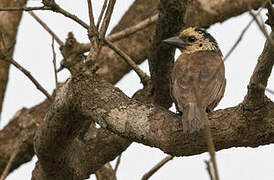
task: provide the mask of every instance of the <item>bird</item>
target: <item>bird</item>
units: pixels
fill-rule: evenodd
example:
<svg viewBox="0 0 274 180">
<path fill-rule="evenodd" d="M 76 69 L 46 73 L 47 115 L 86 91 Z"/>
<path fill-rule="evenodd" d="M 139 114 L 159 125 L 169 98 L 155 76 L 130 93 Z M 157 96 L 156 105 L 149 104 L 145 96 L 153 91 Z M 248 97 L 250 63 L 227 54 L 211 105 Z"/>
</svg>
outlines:
<svg viewBox="0 0 274 180">
<path fill-rule="evenodd" d="M 210 112 L 216 107 L 224 95 L 226 83 L 225 74 L 225 70 L 222 53 L 215 39 L 205 29 L 196 27 L 182 28 L 178 35 L 164 40 L 164 42 L 177 48 L 182 52 L 175 62 L 174 66 L 171 73 L 171 81 L 170 88 L 171 96 L 175 104 L 177 110 L 182 116 L 183 133 L 187 133 L 200 132 L 204 127 L 204 123 L 201 118 L 201 113 Z"/>
</svg>

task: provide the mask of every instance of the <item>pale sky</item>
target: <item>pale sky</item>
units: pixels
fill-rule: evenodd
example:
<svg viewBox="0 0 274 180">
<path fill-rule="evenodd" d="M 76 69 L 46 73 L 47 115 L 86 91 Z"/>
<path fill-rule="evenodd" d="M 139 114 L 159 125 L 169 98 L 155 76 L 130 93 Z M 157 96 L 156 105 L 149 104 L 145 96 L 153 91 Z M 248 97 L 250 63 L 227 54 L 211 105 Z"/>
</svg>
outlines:
<svg viewBox="0 0 274 180">
<path fill-rule="evenodd" d="M 51 36 L 28 14 L 25 12 L 19 29 L 14 59 L 31 72 L 34 77 L 46 88 L 48 92 L 52 92 L 55 86 L 52 60 L 51 43 Z M 225 94 L 217 109 L 221 109 L 234 106 L 241 102 L 246 94 L 248 83 L 257 61 L 257 59 L 263 49 L 265 39 L 255 23 L 254 22 L 246 33 L 241 43 L 225 63 L 227 84 Z M 217 163 L 221 180 L 241 179 L 256 180 L 266 180 L 273 179 L 274 175 L 273 157 L 274 149 L 274 145 L 267 145 L 256 148 L 232 148 L 217 152 Z M 36 89 L 32 82 L 19 71 L 11 66 L 9 82 L 5 99 L 3 111 L 1 117 L 1 127 L 2 129 L 21 107 L 29 108 L 44 100 L 44 95 Z M 151 168 L 159 161 L 167 155 L 158 149 L 145 146 L 134 142 L 123 154 L 117 176 L 117 180 L 138 180 Z M 175 158 L 167 164 L 154 175 L 151 180 L 181 179 L 202 180 L 209 180 L 204 161 L 209 159 L 208 153 L 194 156 Z M 233 18 L 221 24 L 219 23 L 213 26 L 208 30 L 215 38 L 219 44 L 221 51 L 225 55 L 237 39 L 244 27 L 247 25 L 251 18 L 249 14 L 245 14 L 234 18 Z M 79 42 L 88 42 L 87 33 L 82 27 L 70 20 L 65 18 L 61 15 L 51 12 L 36 12 L 54 31 L 64 41 L 69 31 L 73 32 Z M 134 72 L 129 72 L 116 86 L 120 88 L 124 93 L 131 97 L 137 89 L 142 88 L 139 78 Z M 61 6 L 88 22 L 88 14 L 86 1 L 79 1 L 67 0 L 58 2 Z M 7 180 L 26 180 L 31 178 L 31 174 L 36 162 L 37 158 L 34 158 L 31 162 L 22 166 L 9 175 Z M 109 30 L 114 27 L 133 0 L 128 1 L 117 1 L 114 11 Z M 103 2 L 98 4 L 99 1 L 92 1 L 96 18 Z M 69 77 L 69 73 L 65 70 L 58 74 L 59 81 L 64 81 Z M 268 83 L 268 88 L 274 90 L 274 77 L 272 73 Z M 140 66 L 145 72 L 149 73 L 147 61 Z M 37 6 L 42 5 L 37 1 L 30 1 L 29 6 Z M 56 50 L 58 54 L 57 59 L 59 63 L 62 58 L 56 45 Z M 274 101 L 273 95 L 266 93 L 268 97 Z M 263 11 L 262 14 L 265 19 L 265 11 Z M 92 175 L 91 179 L 95 179 Z"/>
</svg>

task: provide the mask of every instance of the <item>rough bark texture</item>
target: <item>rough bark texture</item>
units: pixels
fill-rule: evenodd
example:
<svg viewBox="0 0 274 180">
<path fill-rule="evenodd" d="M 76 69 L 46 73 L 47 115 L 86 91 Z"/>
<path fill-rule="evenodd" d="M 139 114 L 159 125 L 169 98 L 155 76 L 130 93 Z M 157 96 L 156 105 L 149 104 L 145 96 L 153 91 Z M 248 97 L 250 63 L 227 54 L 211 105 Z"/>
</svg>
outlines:
<svg viewBox="0 0 274 180">
<path fill-rule="evenodd" d="M 6 48 L 11 48 L 13 47 L 16 40 L 16 38 L 18 26 L 20 22 L 22 14 L 23 13 L 19 11 L 17 12 L 2 11 L 1 13 L 0 11 L 0 36 L 1 36 L 0 40 L 0 44 L 6 43 L 5 44 Z M 8 80 L 9 70 L 9 64 L 4 62 L 0 59 L 0 114 L 1 116 L 3 102 L 7 84 Z M 6 7 L 21 7 L 20 4 L 25 5 L 27 0 L 21 0 L 19 5 L 18 1 L 4 0 L 0 0 L 0 6 L 1 8 Z M 12 56 L 13 52 L 13 50 L 9 52 L 9 56 Z"/>
<path fill-rule="evenodd" d="M 236 16 L 249 10 L 249 5 L 252 9 L 256 9 L 260 7 L 265 1 L 263 0 L 221 0 L 223 1 L 217 0 L 192 0 L 187 9 L 185 19 L 185 23 L 189 26 L 194 26 L 207 27 L 217 22 L 222 22 L 229 18 Z"/>
<path fill-rule="evenodd" d="M 7 144 L 7 146 L 0 146 L 0 172 L 2 172 L 10 156 L 16 147 L 18 147 L 19 137 L 23 135 L 30 141 L 26 143 L 26 146 L 22 146 L 22 151 L 20 151 L 20 157 L 24 160 L 16 159 L 15 164 L 12 168 L 13 169 L 23 163 L 31 159 L 33 155 L 33 150 L 27 147 L 32 147 L 32 140 L 35 132 L 46 112 L 49 107 L 49 103 L 45 102 L 40 105 L 34 107 L 30 109 L 26 109 L 19 113 L 23 113 L 19 116 L 15 116 L 12 121 L 8 124 L 6 128 L 0 131 L 0 144 Z M 263 102 L 267 105 L 259 109 L 263 110 L 258 112 L 254 119 L 259 119 L 259 117 L 264 117 L 263 119 L 267 123 L 260 124 L 257 128 L 266 128 L 266 131 L 260 131 L 263 134 L 255 134 L 259 131 L 253 126 L 243 124 L 244 127 L 242 128 L 241 123 L 234 126 L 232 122 L 237 122 L 237 118 L 241 120 L 248 119 L 249 116 L 244 109 L 244 117 L 239 117 L 233 119 L 235 110 L 241 116 L 241 109 L 242 105 L 239 106 L 232 109 L 228 109 L 224 112 L 220 111 L 214 113 L 210 116 L 213 121 L 212 129 L 216 136 L 220 130 L 215 130 L 214 127 L 218 127 L 222 125 L 214 125 L 215 121 L 214 119 L 228 116 L 232 116 L 231 120 L 231 124 L 229 120 L 224 122 L 217 122 L 220 123 L 224 123 L 223 127 L 229 127 L 227 126 L 232 125 L 232 130 L 227 128 L 228 133 L 231 132 L 236 132 L 240 133 L 244 136 L 243 140 L 248 146 L 248 142 L 250 139 L 250 146 L 257 146 L 260 142 L 263 144 L 272 143 L 272 131 L 272 127 L 270 123 L 271 119 L 273 120 L 273 103 L 267 100 Z M 124 50 L 134 59 L 140 62 L 144 60 L 148 55 L 151 49 L 151 43 L 148 43 L 148 41 L 144 41 L 144 39 L 149 39 L 148 36 L 150 37 L 155 29 L 155 26 L 151 26 L 151 27 L 139 32 L 141 34 L 135 34 L 127 38 L 132 38 L 129 42 L 125 42 L 124 41 L 125 45 L 118 45 Z M 101 51 L 107 53 L 102 57 L 99 58 L 103 68 L 98 71 L 100 76 L 108 80 L 109 82 L 114 83 L 118 81 L 124 74 L 130 70 L 126 63 L 123 62 L 120 58 L 115 60 L 115 63 L 112 62 L 116 56 L 109 52 L 107 54 L 108 49 Z M 128 26 L 129 23 L 136 24 L 137 20 L 147 18 L 140 15 L 154 11 L 150 9 L 155 9 L 157 1 L 152 6 L 147 9 L 147 1 L 143 0 L 137 0 L 125 16 L 139 17 L 136 19 L 131 20 L 124 17 L 127 21 L 122 20 L 119 24 L 125 23 L 123 26 L 118 25 L 122 29 Z M 166 125 L 160 118 L 162 113 L 164 112 L 168 118 L 173 118 L 174 122 L 168 120 L 166 121 L 174 124 L 174 126 L 166 126 L 171 128 L 171 130 L 176 130 L 180 133 L 179 129 L 180 125 L 177 124 L 180 122 L 175 119 L 179 119 L 177 116 L 164 110 L 159 107 L 155 108 L 155 106 L 151 105 L 144 105 L 137 102 L 141 107 L 148 107 L 153 109 L 148 109 L 147 113 L 152 113 L 151 115 L 156 112 L 161 113 L 154 118 L 158 118 L 158 122 L 152 130 L 157 135 L 159 128 L 164 131 L 166 127 L 162 125 Z M 241 3 L 239 3 L 243 8 L 238 8 L 241 10 L 239 12 L 233 11 L 236 9 L 225 9 L 225 7 L 219 7 L 224 11 L 217 11 L 221 14 L 216 14 L 214 21 L 209 18 L 208 22 L 204 16 L 201 17 L 197 12 L 194 16 L 200 17 L 194 22 L 200 23 L 204 26 L 207 26 L 218 21 L 219 20 L 223 21 L 225 18 L 229 18 L 230 16 L 226 16 L 222 19 L 218 19 L 217 17 L 223 17 L 223 14 L 229 12 L 229 11 L 234 12 L 231 16 L 236 15 L 241 13 L 245 10 L 247 10 L 245 3 L 245 6 Z M 81 175 L 87 175 L 84 173 L 89 173 L 98 169 L 110 159 L 114 158 L 115 154 L 121 152 L 123 148 L 121 147 L 116 149 L 117 152 L 109 152 L 109 154 L 105 154 L 104 159 L 99 158 L 103 156 L 99 156 L 94 166 L 84 163 L 88 167 L 93 166 L 88 171 L 76 169 Z M 167 152 L 176 153 L 180 154 L 180 152 L 176 152 L 171 150 L 167 147 L 160 147 L 160 142 L 155 142 L 155 144 L 149 144 L 151 140 L 146 140 L 144 136 L 141 133 L 141 138 L 137 136 L 133 135 L 129 139 L 139 141 L 140 139 L 146 144 L 155 146 L 163 149 Z M 102 85 L 110 86 L 110 89 L 107 88 L 106 90 L 110 90 L 111 88 L 110 95 L 113 91 L 113 97 L 119 99 L 121 94 L 124 99 L 127 103 L 127 101 L 132 102 L 120 92 L 116 94 L 117 89 L 114 88 L 107 83 L 105 81 Z M 134 132 L 130 128 L 127 133 L 120 133 L 116 128 L 109 125 L 107 127 L 120 134 L 125 136 L 130 135 Z M 38 175 L 43 175 L 43 169 L 39 170 L 41 167 L 40 162 L 37 168 L 39 172 L 34 172 L 33 178 L 42 178 Z M 248 128 L 256 130 L 250 132 L 255 136 L 251 137 L 245 137 L 244 130 L 248 132 Z M 132 121 L 129 127 L 134 127 L 138 128 L 137 125 L 136 121 Z M 244 143 L 239 142 L 239 139 L 236 139 L 235 146 L 240 146 Z M 233 139 L 237 134 L 231 138 L 232 140 L 228 140 L 232 146 Z M 65 166 L 74 167 L 74 164 L 64 164 Z M 138 109 L 132 113 L 140 113 L 140 109 Z M 265 112 L 268 114 L 265 117 L 260 113 Z M 195 151 L 200 152 L 205 151 L 201 148 Z M 60 162 L 65 162 L 58 158 L 56 159 Z M 138 48 L 134 48 L 136 44 L 138 44 Z M 72 168 L 67 171 L 71 173 Z M 101 102 L 100 98 L 98 100 L 99 104 Z M 220 145 L 216 147 L 220 150 Z M 129 110 L 130 107 L 124 106 Z M 135 5 L 138 6 L 138 8 L 134 8 Z M 193 9 L 193 12 L 196 12 L 196 9 Z M 184 142 L 180 140 L 179 144 Z M 77 157 L 77 154 L 71 157 Z M 125 107 L 122 105 L 121 110 Z M 38 112 L 39 116 L 35 117 Z M 115 31 L 121 30 L 117 28 Z M 23 126 L 21 124 L 29 124 Z M 233 127 L 241 127 L 238 129 Z M 178 136 L 175 132 L 174 136 Z M 108 137 L 112 139 L 112 135 Z M 229 1 L 221 1 L 224 2 L 231 2 Z M 259 6 L 256 2 L 256 6 L 259 7 Z M 137 117 L 140 117 L 139 114 L 137 114 Z M 105 130 L 100 129 L 100 132 Z M 75 139 L 70 142 L 75 142 Z M 54 165 L 58 168 L 59 165 Z M 133 51 L 128 49 L 135 49 Z M 28 119 L 34 119 L 31 121 Z M 227 131 L 224 128 L 223 131 Z M 225 148 L 223 145 L 221 148 Z M 91 90 L 93 93 L 94 89 Z M 105 64 L 106 62 L 106 66 L 102 64 Z M 158 128 L 156 127 L 158 123 Z M 261 135 L 257 137 L 256 135 Z M 76 142 L 75 146 L 78 144 Z M 116 144 L 111 144 L 114 146 Z M 104 115 L 104 112 L 101 113 Z M 108 118 L 112 119 L 113 117 Z M 149 111 L 153 110 L 153 112 Z M 143 113 L 140 115 L 144 115 Z M 62 171 L 59 173 L 63 173 Z M 231 114 L 229 113 L 234 112 Z M 32 117 L 34 118 L 27 118 Z"/>
<path fill-rule="evenodd" d="M 0 140 L 1 144 L 0 149 L 0 174 L 2 173 L 12 153 L 18 149 L 20 149 L 17 157 L 12 165 L 11 170 L 13 170 L 22 164 L 31 160 L 34 154 L 33 147 L 33 138 L 37 128 L 42 122 L 45 115 L 49 108 L 50 103 L 47 100 L 42 103 L 30 109 L 26 109 L 24 108 L 16 113 L 14 117 L 4 129 L 0 131 Z"/>
<path fill-rule="evenodd" d="M 115 172 L 111 166 L 110 163 L 107 163 L 98 170 L 96 172 L 96 179 L 99 180 L 117 180 L 115 173 Z"/>
<path fill-rule="evenodd" d="M 264 91 L 266 90 L 263 88 L 267 86 L 268 78 L 270 76 L 274 62 L 274 49 L 270 42 L 267 42 L 265 45 L 264 50 L 261 56 L 259 57 L 258 62 L 252 75 L 251 78 L 250 82 L 248 86 L 248 93 L 245 100 L 246 102 L 246 108 L 253 110 L 257 107 L 263 106 L 264 102 Z M 270 36 L 273 40 L 274 38 L 274 33 L 272 32 Z"/>
<path fill-rule="evenodd" d="M 96 77 L 89 77 L 85 75 L 80 75 L 68 81 L 67 85 L 62 87 L 62 93 L 58 95 L 61 100 L 59 102 L 67 101 L 59 105 L 60 107 L 67 106 L 71 101 L 75 110 L 83 116 L 93 119 L 103 127 L 131 140 L 145 144 L 149 146 L 159 148 L 165 152 L 177 156 L 187 156 L 201 153 L 207 151 L 207 146 L 203 136 L 202 132 L 190 134 L 184 134 L 182 130 L 183 128 L 181 123 L 180 116 L 153 104 L 144 104 L 126 97 L 119 89 L 115 88 L 110 84 Z M 245 107 L 245 103 L 232 108 L 217 111 L 209 114 L 210 126 L 215 144 L 217 150 L 233 147 L 245 147 L 243 146 L 256 147 L 260 145 L 273 143 L 274 139 L 274 120 L 274 103 L 265 97 L 263 106 L 257 108 L 256 112 L 252 113 Z M 47 142 L 48 136 L 39 136 L 39 142 Z M 62 119 L 62 114 L 58 113 L 58 117 Z M 83 92 L 79 95 L 79 89 Z M 53 120 L 44 123 L 49 124 Z M 59 121 L 57 118 L 53 121 Z M 69 101 L 66 97 L 70 97 Z"/>
</svg>

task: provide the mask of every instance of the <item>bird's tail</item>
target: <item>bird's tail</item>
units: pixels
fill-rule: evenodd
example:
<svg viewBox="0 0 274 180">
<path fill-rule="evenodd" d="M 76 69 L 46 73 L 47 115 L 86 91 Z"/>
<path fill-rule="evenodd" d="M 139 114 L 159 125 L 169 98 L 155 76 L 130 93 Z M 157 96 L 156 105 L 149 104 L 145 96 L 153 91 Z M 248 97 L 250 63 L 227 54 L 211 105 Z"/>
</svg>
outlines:
<svg viewBox="0 0 274 180">
<path fill-rule="evenodd" d="M 201 119 L 201 114 L 200 116 L 199 110 L 197 104 L 193 103 L 189 103 L 183 110 L 182 119 L 183 129 L 184 133 L 193 133 L 193 132 L 201 130 L 203 127 L 203 123 Z"/>
</svg>

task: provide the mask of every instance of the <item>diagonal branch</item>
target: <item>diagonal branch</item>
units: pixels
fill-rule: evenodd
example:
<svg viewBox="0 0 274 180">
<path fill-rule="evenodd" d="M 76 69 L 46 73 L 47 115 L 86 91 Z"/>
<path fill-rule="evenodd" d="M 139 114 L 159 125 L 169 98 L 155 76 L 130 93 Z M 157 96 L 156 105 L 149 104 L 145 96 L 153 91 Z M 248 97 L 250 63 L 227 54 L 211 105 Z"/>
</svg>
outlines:
<svg viewBox="0 0 274 180">
<path fill-rule="evenodd" d="M 168 155 L 168 156 L 163 159 L 158 163 L 150 170 L 145 174 L 144 175 L 142 178 L 142 180 L 146 180 L 148 179 L 154 174 L 162 167 L 168 162 L 173 159 L 173 156 Z"/>
<path fill-rule="evenodd" d="M 261 88 L 261 86 L 266 87 L 267 85 L 268 79 L 271 73 L 273 67 L 274 61 L 274 50 L 273 46 L 269 40 L 267 40 L 263 51 L 258 60 L 258 62 L 252 75 L 248 86 L 248 92 L 245 98 L 245 105 L 247 109 L 251 109 L 258 108 L 264 105 L 265 103 L 265 98 L 264 100 L 265 92 L 265 88 Z M 274 34 L 272 31 L 269 37 L 269 38 L 274 39 Z"/>
<path fill-rule="evenodd" d="M 138 65 L 125 53 L 121 50 L 108 40 L 106 39 L 104 39 L 104 42 L 113 50 L 123 58 L 132 68 L 138 75 L 140 78 L 143 85 L 146 86 L 148 83 L 150 79 L 150 77 L 138 67 Z"/>
<path fill-rule="evenodd" d="M 12 64 L 19 70 L 23 73 L 31 80 L 38 90 L 39 90 L 51 101 L 53 100 L 51 96 L 49 94 L 40 84 L 31 74 L 31 73 L 19 64 L 14 60 L 11 58 L 6 57 L 4 61 L 8 62 L 8 63 Z M 0 60 L 2 60 L 1 58 Z"/>
<path fill-rule="evenodd" d="M 99 16 L 97 21 L 96 28 L 98 30 L 101 23 L 102 18 L 106 8 L 108 0 L 104 0 L 104 3 Z"/>
<path fill-rule="evenodd" d="M 110 20 L 113 12 L 114 6 L 116 2 L 116 0 L 109 0 L 108 6 L 106 12 L 106 13 L 103 20 L 99 33 L 99 39 L 101 39 L 105 37 L 106 32 L 109 25 Z"/>
</svg>

